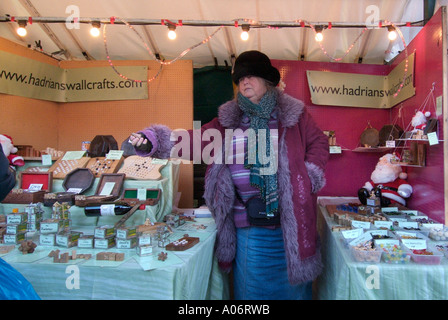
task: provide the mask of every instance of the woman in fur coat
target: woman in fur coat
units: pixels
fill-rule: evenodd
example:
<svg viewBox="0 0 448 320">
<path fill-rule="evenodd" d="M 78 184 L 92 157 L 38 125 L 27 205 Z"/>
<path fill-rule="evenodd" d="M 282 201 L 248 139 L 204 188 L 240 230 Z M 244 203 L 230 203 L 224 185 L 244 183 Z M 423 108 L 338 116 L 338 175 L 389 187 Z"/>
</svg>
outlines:
<svg viewBox="0 0 448 320">
<path fill-rule="evenodd" d="M 167 158 L 171 156 L 195 159 L 199 154 L 208 165 L 205 180 L 204 198 L 217 224 L 217 234 L 215 254 L 222 269 L 229 272 L 233 269 L 235 299 L 311 299 L 311 282 L 320 274 L 322 268 L 316 224 L 317 216 L 316 207 L 317 193 L 325 184 L 325 167 L 329 156 L 328 139 L 317 126 L 302 102 L 284 93 L 276 88 L 280 80 L 280 74 L 265 54 L 257 51 L 248 51 L 241 54 L 235 62 L 232 78 L 238 89 L 236 98 L 220 106 L 217 118 L 202 126 L 200 130 L 201 143 L 194 142 L 195 130 L 188 130 L 189 144 L 187 149 L 184 133 L 182 141 L 169 138 L 174 132 L 162 125 L 154 125 L 131 135 L 130 142 L 135 148 L 137 155 Z M 203 158 L 207 150 L 210 158 Z"/>
</svg>

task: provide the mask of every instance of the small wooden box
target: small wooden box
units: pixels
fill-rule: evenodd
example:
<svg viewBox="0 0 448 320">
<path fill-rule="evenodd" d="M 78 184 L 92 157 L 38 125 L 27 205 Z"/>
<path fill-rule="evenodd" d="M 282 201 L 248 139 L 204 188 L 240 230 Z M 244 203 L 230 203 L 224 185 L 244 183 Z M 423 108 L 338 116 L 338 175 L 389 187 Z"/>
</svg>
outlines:
<svg viewBox="0 0 448 320">
<path fill-rule="evenodd" d="M 120 196 L 125 177 L 127 175 L 119 173 L 111 173 L 109 174 L 102 174 L 96 190 L 95 195 L 90 196 L 80 195 L 75 195 L 75 205 L 83 207 L 93 203 L 99 203 L 103 202 L 116 200 Z M 104 189 L 108 183 L 114 183 L 113 187 L 111 191 L 107 196 L 103 194 Z"/>
<path fill-rule="evenodd" d="M 142 204 L 153 206 L 156 205 L 159 201 L 161 194 L 161 190 L 159 189 L 146 189 L 146 200 L 143 202 L 143 200 L 139 200 L 137 196 L 138 191 L 139 190 L 135 188 L 133 189 L 125 189 L 122 196 L 122 201 L 126 203 L 131 206 L 133 206 L 137 204 L 137 203 L 144 202 Z"/>
<path fill-rule="evenodd" d="M 49 193 L 44 196 L 44 206 L 52 206 L 56 202 L 62 203 L 63 202 L 67 202 L 71 205 L 73 205 L 75 201 L 75 196 L 78 194 L 82 194 L 92 187 L 94 182 L 95 178 L 93 174 L 90 169 L 84 168 L 76 168 L 67 174 L 63 181 L 62 185 L 66 192 L 53 193 Z M 72 189 L 78 189 L 78 193 L 74 191 L 68 192 L 67 191 Z"/>
<path fill-rule="evenodd" d="M 19 184 L 20 188 L 11 190 L 4 200 L 1 202 L 6 203 L 10 203 L 25 204 L 32 203 L 43 202 L 44 198 L 44 195 L 52 190 L 52 172 L 19 172 Z M 42 184 L 41 190 L 37 191 L 29 191 L 30 184 Z"/>
<path fill-rule="evenodd" d="M 166 250 L 169 251 L 183 251 L 188 249 L 199 243 L 199 238 L 195 237 L 184 237 L 176 241 L 170 243 L 166 245 Z"/>
</svg>

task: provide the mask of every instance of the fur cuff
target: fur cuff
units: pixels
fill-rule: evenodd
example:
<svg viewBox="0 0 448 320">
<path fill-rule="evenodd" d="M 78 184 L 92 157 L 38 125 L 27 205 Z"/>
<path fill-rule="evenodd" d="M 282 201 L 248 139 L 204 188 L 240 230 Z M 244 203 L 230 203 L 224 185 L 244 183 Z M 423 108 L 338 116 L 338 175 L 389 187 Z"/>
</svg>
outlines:
<svg viewBox="0 0 448 320">
<path fill-rule="evenodd" d="M 316 165 L 310 162 L 305 162 L 305 163 L 312 186 L 312 193 L 316 193 L 324 187 L 326 183 L 326 180 L 325 175 L 323 170 Z"/>
<path fill-rule="evenodd" d="M 164 125 L 153 125 L 146 129 L 145 130 L 145 134 L 150 142 L 151 142 L 153 147 L 149 154 L 149 156 L 156 158 L 163 159 L 171 158 L 170 157 L 171 150 L 174 145 L 174 142 L 170 140 L 171 133 L 171 129 Z"/>
</svg>

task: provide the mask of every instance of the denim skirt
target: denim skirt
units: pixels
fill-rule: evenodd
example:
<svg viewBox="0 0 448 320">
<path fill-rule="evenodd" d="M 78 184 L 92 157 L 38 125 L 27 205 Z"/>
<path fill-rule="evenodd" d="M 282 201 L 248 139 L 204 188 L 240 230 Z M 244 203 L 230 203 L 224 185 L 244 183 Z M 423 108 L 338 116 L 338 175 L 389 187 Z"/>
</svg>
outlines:
<svg viewBox="0 0 448 320">
<path fill-rule="evenodd" d="M 282 229 L 278 228 L 273 229 L 260 227 L 248 227 L 246 228 L 237 228 L 237 242 L 236 255 L 233 268 L 234 276 L 234 298 L 238 300 L 308 300 L 312 298 L 312 281 L 303 284 L 292 286 L 288 281 L 286 257 L 285 254 Z"/>
</svg>

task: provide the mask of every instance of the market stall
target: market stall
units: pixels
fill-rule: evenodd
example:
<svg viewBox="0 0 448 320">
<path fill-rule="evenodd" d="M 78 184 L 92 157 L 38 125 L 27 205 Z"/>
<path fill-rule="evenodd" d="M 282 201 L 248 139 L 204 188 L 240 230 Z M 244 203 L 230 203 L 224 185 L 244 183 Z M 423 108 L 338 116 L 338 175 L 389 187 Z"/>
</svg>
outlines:
<svg viewBox="0 0 448 320">
<path fill-rule="evenodd" d="M 28 229 L 24 238 L 37 244 L 32 253 L 25 254 L 17 249 L 20 241 L 3 241 L 1 257 L 23 275 L 32 285 L 42 299 L 212 299 L 225 299 L 229 295 L 225 277 L 219 269 L 213 255 L 216 232 L 214 221 L 210 218 L 196 219 L 181 225 L 177 224 L 164 233 L 163 244 L 151 236 L 149 247 L 137 243 L 142 237 L 140 232 L 127 239 L 134 240 L 129 247 L 120 244 L 114 227 L 121 221 L 123 215 L 87 217 L 85 213 L 85 206 L 67 206 L 68 226 L 61 227 L 58 233 L 45 232 L 43 226 L 46 221 L 53 220 L 56 203 L 52 206 L 45 206 L 40 203 L 29 204 L 1 203 L 2 215 L 7 217 L 14 212 L 28 214 L 31 208 L 42 211 L 39 225 L 33 230 L 31 220 L 27 221 Z M 179 165 L 174 161 L 168 161 L 161 171 L 161 178 L 156 180 L 124 179 L 123 189 L 160 189 L 162 194 L 155 205 L 144 205 L 125 221 L 122 227 L 142 226 L 163 222 L 165 217 L 173 212 L 173 203 L 176 192 Z M 96 247 L 96 230 L 107 226 L 114 229 L 114 245 L 103 247 Z M 193 239 L 198 239 L 195 245 L 184 250 L 169 250 L 169 244 L 184 238 L 186 234 Z M 58 235 L 68 232 L 75 234 L 80 233 L 73 246 L 66 242 L 61 244 L 58 240 Z M 63 179 L 54 179 L 51 190 L 53 193 L 64 192 Z M 122 254 L 119 260 L 100 260 L 98 254 L 104 253 L 113 254 Z M 101 179 L 99 176 L 85 195 L 93 196 Z M 20 168 L 19 173 L 23 173 L 39 164 L 28 160 L 26 165 Z M 58 252 L 58 258 L 62 259 L 63 254 L 70 256 L 69 260 L 60 262 L 52 256 L 52 252 Z M 82 246 L 80 242 L 84 239 L 95 241 L 90 247 Z M 53 237 L 53 244 L 45 242 L 49 235 Z M 150 249 L 149 255 L 141 251 Z M 162 260 L 159 255 L 167 254 Z M 6 230 L 7 237 L 12 235 Z"/>
<path fill-rule="evenodd" d="M 414 256 L 410 253 L 388 260 L 386 254 L 381 251 L 377 252 L 372 252 L 368 259 L 357 259 L 350 248 L 350 242 L 345 239 L 341 231 L 337 231 L 337 226 L 341 227 L 329 213 L 327 209 L 327 205 L 347 205 L 351 203 L 359 203 L 357 198 L 349 197 L 321 197 L 319 201 L 319 231 L 322 241 L 322 251 L 324 266 L 324 271 L 317 281 L 317 298 L 324 300 L 444 300 L 448 298 L 446 288 L 448 277 L 447 241 L 436 241 L 424 236 L 430 246 L 438 246 L 441 250 L 436 252 L 431 256 Z M 372 228 L 366 231 L 379 231 L 372 223 Z M 393 238 L 397 241 L 398 237 L 394 233 Z"/>
</svg>

